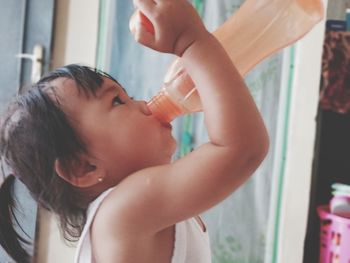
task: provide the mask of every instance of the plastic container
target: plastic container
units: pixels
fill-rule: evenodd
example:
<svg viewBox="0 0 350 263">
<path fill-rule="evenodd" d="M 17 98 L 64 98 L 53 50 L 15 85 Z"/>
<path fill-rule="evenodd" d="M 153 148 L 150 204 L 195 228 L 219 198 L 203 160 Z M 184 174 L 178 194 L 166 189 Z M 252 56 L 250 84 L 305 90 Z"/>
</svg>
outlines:
<svg viewBox="0 0 350 263">
<path fill-rule="evenodd" d="M 238 70 L 242 76 L 246 75 L 255 65 L 265 58 L 299 39 L 312 29 L 324 16 L 324 9 L 322 0 L 246 0 L 239 10 L 213 33 L 223 46 Z M 179 58 L 170 68 L 166 77 L 164 85 L 158 95 L 149 102 L 150 111 L 162 121 L 168 122 L 180 115 L 188 113 L 202 110 L 201 103 L 194 85 L 187 73 L 182 69 Z"/>
<path fill-rule="evenodd" d="M 317 209 L 320 220 L 320 258 L 319 263 L 350 263 L 350 219 L 346 218 L 330 213 L 329 207 L 326 205 L 324 206 L 319 206 Z"/>
<path fill-rule="evenodd" d="M 335 196 L 331 199 L 330 204 L 330 212 L 339 216 L 350 219 L 350 195 L 342 195 L 338 196 Z"/>
</svg>

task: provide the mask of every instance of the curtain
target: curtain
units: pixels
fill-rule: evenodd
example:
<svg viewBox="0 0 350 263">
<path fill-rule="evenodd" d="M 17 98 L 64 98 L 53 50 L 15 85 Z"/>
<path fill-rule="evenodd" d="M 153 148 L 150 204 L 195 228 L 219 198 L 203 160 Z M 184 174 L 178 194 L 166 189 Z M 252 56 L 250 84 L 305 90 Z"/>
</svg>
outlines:
<svg viewBox="0 0 350 263">
<path fill-rule="evenodd" d="M 350 32 L 342 32 L 327 30 L 324 43 L 324 50 L 322 60 L 321 88 L 320 99 L 320 107 L 325 110 L 330 110 L 335 112 L 344 114 L 350 112 L 350 37 Z"/>
</svg>

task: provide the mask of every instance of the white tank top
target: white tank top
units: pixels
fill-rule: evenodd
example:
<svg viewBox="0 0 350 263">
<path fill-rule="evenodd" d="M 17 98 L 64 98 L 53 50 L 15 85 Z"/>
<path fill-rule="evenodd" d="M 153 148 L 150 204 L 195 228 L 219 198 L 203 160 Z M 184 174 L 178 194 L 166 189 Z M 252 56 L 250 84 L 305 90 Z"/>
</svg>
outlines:
<svg viewBox="0 0 350 263">
<path fill-rule="evenodd" d="M 208 231 L 203 232 L 202 228 L 194 218 L 193 218 L 180 222 L 175 225 L 175 238 L 173 254 L 171 261 L 171 263 L 211 263 L 211 258 L 210 245 Z M 78 242 L 75 257 L 75 263 L 95 263 L 95 262 L 92 256 L 90 229 L 97 210 L 104 199 L 110 192 L 112 188 L 104 192 L 90 204 L 87 213 L 87 220 L 82 232 L 81 236 Z"/>
</svg>

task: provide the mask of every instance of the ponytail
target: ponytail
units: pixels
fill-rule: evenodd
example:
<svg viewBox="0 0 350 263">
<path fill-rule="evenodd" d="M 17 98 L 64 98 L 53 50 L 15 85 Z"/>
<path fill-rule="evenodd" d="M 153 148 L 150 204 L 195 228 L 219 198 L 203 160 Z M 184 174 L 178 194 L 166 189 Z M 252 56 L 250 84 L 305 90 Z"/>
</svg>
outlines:
<svg viewBox="0 0 350 263">
<path fill-rule="evenodd" d="M 31 244 L 17 233 L 14 226 L 14 223 L 18 224 L 17 218 L 14 213 L 16 207 L 16 203 L 13 197 L 13 193 L 15 178 L 16 177 L 12 175 L 8 175 L 0 188 L 0 244 L 7 253 L 12 257 L 15 262 L 25 263 L 29 263 L 31 260 L 29 255 L 25 249 L 23 248 L 22 244 Z"/>
</svg>

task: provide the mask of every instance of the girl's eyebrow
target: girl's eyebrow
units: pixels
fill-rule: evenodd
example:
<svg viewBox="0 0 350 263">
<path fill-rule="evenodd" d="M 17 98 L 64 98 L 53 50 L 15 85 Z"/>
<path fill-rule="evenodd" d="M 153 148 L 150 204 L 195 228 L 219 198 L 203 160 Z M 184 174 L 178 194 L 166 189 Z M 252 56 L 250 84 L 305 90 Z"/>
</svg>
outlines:
<svg viewBox="0 0 350 263">
<path fill-rule="evenodd" d="M 100 92 L 96 92 L 98 93 L 97 96 L 98 99 L 101 99 L 107 95 L 105 94 L 107 94 L 113 91 L 116 92 L 114 91 L 118 90 L 118 87 L 114 85 L 113 86 L 109 86 L 109 87 L 104 89 L 100 89 Z"/>
</svg>

